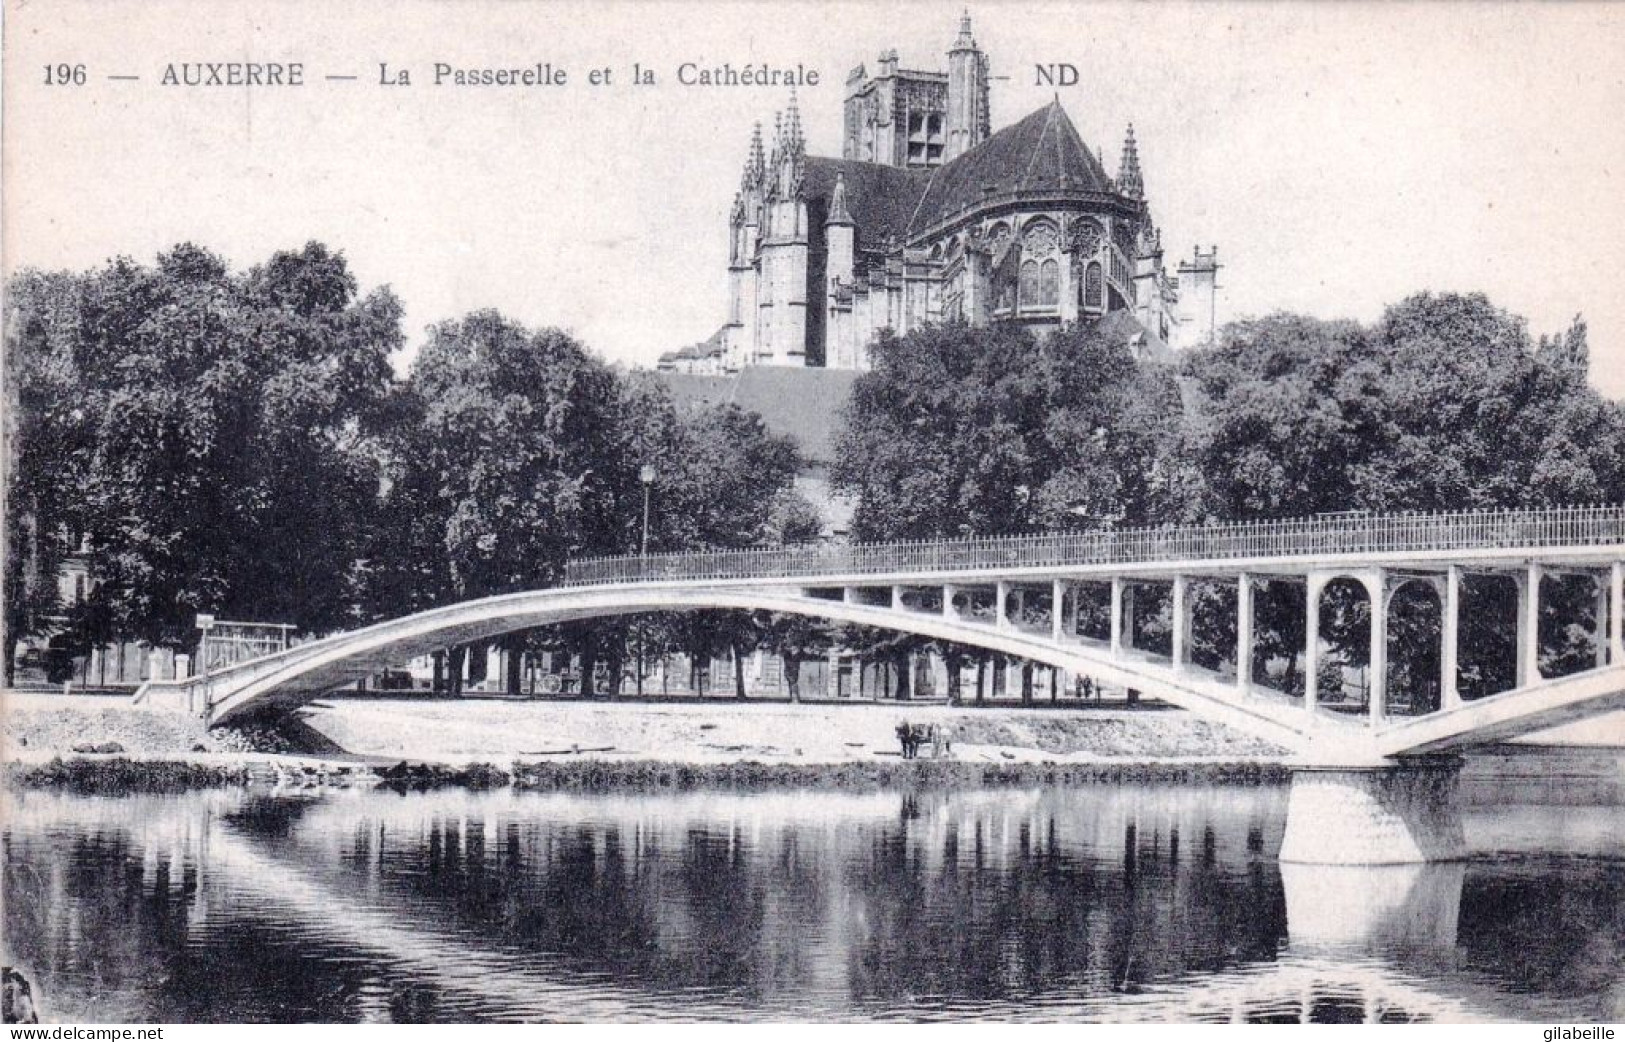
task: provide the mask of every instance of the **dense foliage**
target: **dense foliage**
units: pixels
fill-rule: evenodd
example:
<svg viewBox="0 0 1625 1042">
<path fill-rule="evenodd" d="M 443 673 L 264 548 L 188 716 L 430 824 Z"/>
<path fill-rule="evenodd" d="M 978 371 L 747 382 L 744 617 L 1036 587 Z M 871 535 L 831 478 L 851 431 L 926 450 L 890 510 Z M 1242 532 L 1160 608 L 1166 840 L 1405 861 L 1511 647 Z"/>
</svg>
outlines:
<svg viewBox="0 0 1625 1042">
<path fill-rule="evenodd" d="M 25 274 L 13 281 L 7 341 L 21 397 L 18 466 L 12 471 L 10 524 L 31 528 L 63 549 L 88 549 L 99 581 L 89 602 L 78 609 L 92 637 L 117 633 L 168 645 L 187 640 L 197 611 L 331 628 L 354 617 L 356 571 L 379 479 L 370 441 L 376 436 L 390 382 L 389 353 L 400 345 L 399 306 L 386 289 L 361 297 L 341 257 L 313 243 L 237 276 L 217 257 L 191 246 L 178 246 L 148 268 L 122 258 L 84 276 Z"/>
<path fill-rule="evenodd" d="M 884 334 L 873 348 L 874 369 L 856 383 L 832 476 L 838 488 L 857 498 L 854 535 L 865 540 L 949 537 L 965 534 L 1006 534 L 1111 522 L 1144 524 L 1172 507 L 1173 485 L 1159 464 L 1164 443 L 1178 430 L 1178 392 L 1167 370 L 1138 365 L 1127 342 L 1097 329 L 1076 326 L 1041 340 L 1019 326 L 976 328 L 956 322 L 901 337 Z"/>
<path fill-rule="evenodd" d="M 792 489 L 800 462 L 793 443 L 769 434 L 758 416 L 729 407 L 678 409 L 658 381 L 611 369 L 562 330 L 528 330 L 490 310 L 434 325 L 404 382 L 393 378 L 389 355 L 402 345 L 399 306 L 386 288 L 361 296 L 342 256 L 315 242 L 237 275 L 207 251 L 181 244 L 149 267 L 122 258 L 87 274 L 24 272 L 10 282 L 6 351 L 12 456 L 8 470 L 6 621 L 8 670 L 19 637 L 55 631 L 82 646 L 119 636 L 180 648 L 192 642 L 197 613 L 294 624 L 303 632 L 321 632 L 463 599 L 554 584 L 570 556 L 637 552 L 643 536 L 644 465 L 653 468 L 650 550 L 739 547 L 809 538 L 817 530 L 816 514 Z M 55 571 L 69 552 L 84 555 L 94 581 L 82 603 L 59 603 Z M 577 627 L 572 636 L 593 645 L 624 646 L 625 623 Z"/>
</svg>

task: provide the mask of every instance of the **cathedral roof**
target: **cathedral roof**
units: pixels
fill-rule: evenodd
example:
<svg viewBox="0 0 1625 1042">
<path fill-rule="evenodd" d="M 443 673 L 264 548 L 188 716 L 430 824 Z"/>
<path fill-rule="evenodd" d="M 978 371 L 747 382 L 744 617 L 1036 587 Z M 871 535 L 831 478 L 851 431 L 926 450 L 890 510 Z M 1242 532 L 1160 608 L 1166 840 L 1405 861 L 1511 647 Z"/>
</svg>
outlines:
<svg viewBox="0 0 1625 1042">
<path fill-rule="evenodd" d="M 875 249 L 894 237 L 900 244 L 941 220 L 944 213 L 954 214 L 994 197 L 1017 192 L 1051 189 L 1109 192 L 1116 190 L 1099 159 L 1087 147 L 1058 101 L 1054 101 L 998 133 L 938 169 L 909 169 L 856 160 L 811 156 L 805 159 L 805 189 L 808 200 L 818 203 L 809 217 L 821 227 L 838 180 L 844 180 L 846 208 L 857 227 L 862 246 Z"/>
<path fill-rule="evenodd" d="M 859 230 L 864 247 L 879 247 L 890 236 L 903 240 L 917 201 L 929 181 L 931 171 L 913 170 L 854 160 L 809 156 L 805 162 L 805 185 L 808 199 L 828 201 L 832 196 L 838 179 L 844 179 L 847 211 Z M 822 224 L 823 217 L 822 213 L 809 216 L 815 223 Z"/>
<path fill-rule="evenodd" d="M 942 219 L 944 213 L 954 214 L 994 196 L 1015 192 L 1060 188 L 1087 191 L 1113 191 L 1111 181 L 1099 160 L 1088 150 L 1058 99 L 999 132 L 935 171 L 908 226 L 911 233 L 921 231 Z"/>
</svg>

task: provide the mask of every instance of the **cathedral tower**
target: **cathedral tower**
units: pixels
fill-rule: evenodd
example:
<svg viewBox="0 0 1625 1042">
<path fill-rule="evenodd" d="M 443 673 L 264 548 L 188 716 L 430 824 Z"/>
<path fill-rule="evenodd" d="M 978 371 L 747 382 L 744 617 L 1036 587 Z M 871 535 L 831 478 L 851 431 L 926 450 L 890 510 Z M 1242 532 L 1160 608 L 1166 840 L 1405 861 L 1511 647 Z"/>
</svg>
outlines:
<svg viewBox="0 0 1625 1042">
<path fill-rule="evenodd" d="M 825 270 L 826 282 L 825 366 L 847 369 L 860 368 L 852 310 L 853 290 L 855 285 L 856 227 L 848 206 L 846 181 L 843 173 L 838 175 L 830 197 L 824 229 L 826 248 Z"/>
<path fill-rule="evenodd" d="M 736 369 L 755 360 L 756 344 L 758 281 L 756 275 L 756 260 L 761 233 L 767 184 L 767 165 L 760 124 L 755 125 L 730 218 L 729 311 L 722 331 L 724 368 Z"/>
<path fill-rule="evenodd" d="M 1205 252 L 1197 245 L 1191 259 L 1180 262 L 1177 268 L 1179 291 L 1178 323 L 1173 346 L 1177 348 L 1192 348 L 1212 341 L 1216 331 L 1217 274 L 1221 266 L 1217 258 L 1217 245 Z"/>
<path fill-rule="evenodd" d="M 794 93 L 784 119 L 777 121 L 776 141 L 768 164 L 765 218 L 761 231 L 754 362 L 761 364 L 800 365 L 806 364 L 807 288 L 809 243 L 808 214 L 805 192 L 806 147 Z"/>
<path fill-rule="evenodd" d="M 971 23 L 968 10 L 962 17 L 958 36 L 949 54 L 946 125 L 946 160 L 950 160 L 976 146 L 989 136 L 990 126 L 987 59 L 977 46 L 971 32 Z"/>
</svg>

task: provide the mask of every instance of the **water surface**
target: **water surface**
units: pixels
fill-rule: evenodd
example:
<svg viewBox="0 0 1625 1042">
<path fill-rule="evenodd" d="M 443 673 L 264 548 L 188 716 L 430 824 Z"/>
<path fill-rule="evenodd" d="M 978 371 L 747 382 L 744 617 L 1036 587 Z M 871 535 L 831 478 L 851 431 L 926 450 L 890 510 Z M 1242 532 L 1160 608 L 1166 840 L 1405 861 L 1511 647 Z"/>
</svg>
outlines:
<svg viewBox="0 0 1625 1042">
<path fill-rule="evenodd" d="M 132 1022 L 244 1021 L 947 1020 L 1617 1020 L 1625 1018 L 1625 809 L 1598 788 L 1488 788 L 1469 784 L 1469 863 L 1398 869 L 1328 869 L 1281 866 L 1274 860 L 1284 826 L 1285 788 L 1137 786 L 952 792 L 562 794 L 218 791 L 172 796 L 92 797 L 49 792 L 11 793 L 3 828 L 5 959 L 27 968 L 48 1019 Z"/>
</svg>

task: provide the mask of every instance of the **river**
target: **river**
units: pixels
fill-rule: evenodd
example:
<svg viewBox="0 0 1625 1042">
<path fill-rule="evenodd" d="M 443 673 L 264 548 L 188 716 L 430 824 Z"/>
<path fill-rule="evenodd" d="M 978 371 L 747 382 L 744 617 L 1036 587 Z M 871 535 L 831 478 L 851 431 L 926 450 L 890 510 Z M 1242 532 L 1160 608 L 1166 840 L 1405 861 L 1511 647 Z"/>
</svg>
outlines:
<svg viewBox="0 0 1625 1042">
<path fill-rule="evenodd" d="M 221 790 L 111 798 L 39 791 L 8 792 L 3 829 L 5 959 L 28 973 L 45 1020 L 84 1022 L 315 1021 L 329 1022 L 698 1020 L 1573 1021 L 1625 1019 L 1625 816 L 1617 757 L 1596 758 L 1584 772 L 1475 763 L 1464 782 L 1470 861 L 1413 868 L 1349 869 L 1282 866 L 1275 859 L 1284 826 L 1285 787 L 1130 786 L 865 793 L 707 791 L 603 794 Z"/>
</svg>

